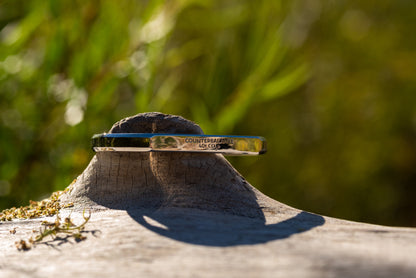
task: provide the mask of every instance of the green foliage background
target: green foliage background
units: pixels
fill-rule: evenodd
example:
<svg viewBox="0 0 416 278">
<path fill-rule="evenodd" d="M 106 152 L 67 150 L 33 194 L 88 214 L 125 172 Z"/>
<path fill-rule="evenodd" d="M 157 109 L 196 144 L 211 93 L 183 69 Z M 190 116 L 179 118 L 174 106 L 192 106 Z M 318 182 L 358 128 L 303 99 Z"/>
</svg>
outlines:
<svg viewBox="0 0 416 278">
<path fill-rule="evenodd" d="M 200 124 L 206 133 L 261 135 L 269 140 L 269 152 L 265 156 L 230 158 L 235 167 L 254 185 L 273 198 L 301 209 L 337 217 L 390 225 L 416 226 L 416 167 L 416 97 L 414 16 L 416 12 L 416 2 L 402 0 L 366 1 L 334 1 L 327 0 L 291 1 L 250 1 L 191 0 L 151 1 L 0 0 L 0 208 L 23 205 L 30 199 L 40 199 L 53 191 L 65 188 L 87 165 L 93 154 L 89 145 L 91 134 L 107 131 L 119 119 L 142 112 L 155 111 L 181 115 Z"/>
</svg>

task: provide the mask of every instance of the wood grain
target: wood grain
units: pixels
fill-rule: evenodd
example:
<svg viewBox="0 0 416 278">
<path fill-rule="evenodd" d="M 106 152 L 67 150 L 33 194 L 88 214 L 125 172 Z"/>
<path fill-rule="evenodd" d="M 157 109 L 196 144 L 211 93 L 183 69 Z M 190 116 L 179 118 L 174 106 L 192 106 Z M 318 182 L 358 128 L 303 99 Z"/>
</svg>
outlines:
<svg viewBox="0 0 416 278">
<path fill-rule="evenodd" d="M 37 228 L 43 219 L 23 220 L 0 223 L 0 277 L 183 277 L 416 277 L 416 229 L 387 227 L 330 218 L 298 210 L 269 198 L 250 185 L 228 162 L 221 154 L 167 153 L 124 153 L 106 152 L 96 154 L 86 169 L 61 199 L 62 203 L 75 202 L 75 208 L 62 210 L 63 217 L 70 213 L 75 222 L 81 223 L 84 208 L 93 212 L 86 231 L 87 240 L 79 242 L 62 239 L 52 239 L 27 252 L 20 252 L 13 246 L 16 240 L 29 237 L 33 228 Z M 148 112 L 115 123 L 110 132 L 192 133 L 201 134 L 202 130 L 195 124 L 180 117 Z M 16 228 L 16 234 L 8 233 L 11 228 Z"/>
</svg>

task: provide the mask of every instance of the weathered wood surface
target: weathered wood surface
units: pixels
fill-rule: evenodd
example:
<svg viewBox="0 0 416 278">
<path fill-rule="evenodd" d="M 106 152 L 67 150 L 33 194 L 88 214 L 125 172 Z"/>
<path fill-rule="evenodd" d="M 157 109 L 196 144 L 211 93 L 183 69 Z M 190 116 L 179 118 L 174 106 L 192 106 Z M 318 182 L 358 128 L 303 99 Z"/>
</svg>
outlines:
<svg viewBox="0 0 416 278">
<path fill-rule="evenodd" d="M 17 239 L 29 237 L 43 219 L 24 220 L 0 223 L 0 277 L 221 277 L 416 277 L 416 229 L 387 227 L 334 219 L 300 211 L 268 198 L 245 181 L 221 155 L 209 154 L 127 153 L 100 153 L 95 156 L 88 167 L 72 186 L 70 192 L 63 196 L 62 202 L 75 202 L 76 206 L 71 215 L 75 222 L 82 223 L 82 209 L 92 210 L 92 216 L 86 227 L 87 240 L 79 242 L 53 239 L 26 252 L 18 252 L 13 244 Z M 202 133 L 199 127 L 181 118 L 155 114 L 145 114 L 128 119 L 115 125 L 110 132 L 153 132 Z M 66 208 L 61 215 L 66 216 L 72 211 Z M 16 228 L 16 234 L 10 234 L 11 228 Z"/>
</svg>

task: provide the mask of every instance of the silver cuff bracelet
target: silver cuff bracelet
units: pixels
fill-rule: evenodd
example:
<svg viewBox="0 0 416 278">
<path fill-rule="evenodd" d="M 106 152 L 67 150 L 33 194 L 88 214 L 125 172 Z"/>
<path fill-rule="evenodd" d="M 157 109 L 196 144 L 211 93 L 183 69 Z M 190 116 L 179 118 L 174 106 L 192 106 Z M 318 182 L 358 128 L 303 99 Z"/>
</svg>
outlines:
<svg viewBox="0 0 416 278">
<path fill-rule="evenodd" d="M 227 136 L 221 135 L 205 135 L 183 134 L 168 134 L 146 133 L 105 133 L 101 134 L 97 134 L 92 137 L 92 147 L 95 152 L 109 151 L 124 152 L 148 152 L 152 151 L 183 152 L 198 152 L 219 153 L 227 155 L 258 155 L 266 152 L 266 141 L 263 137 L 253 136 L 243 136 L 231 135 Z"/>
</svg>

